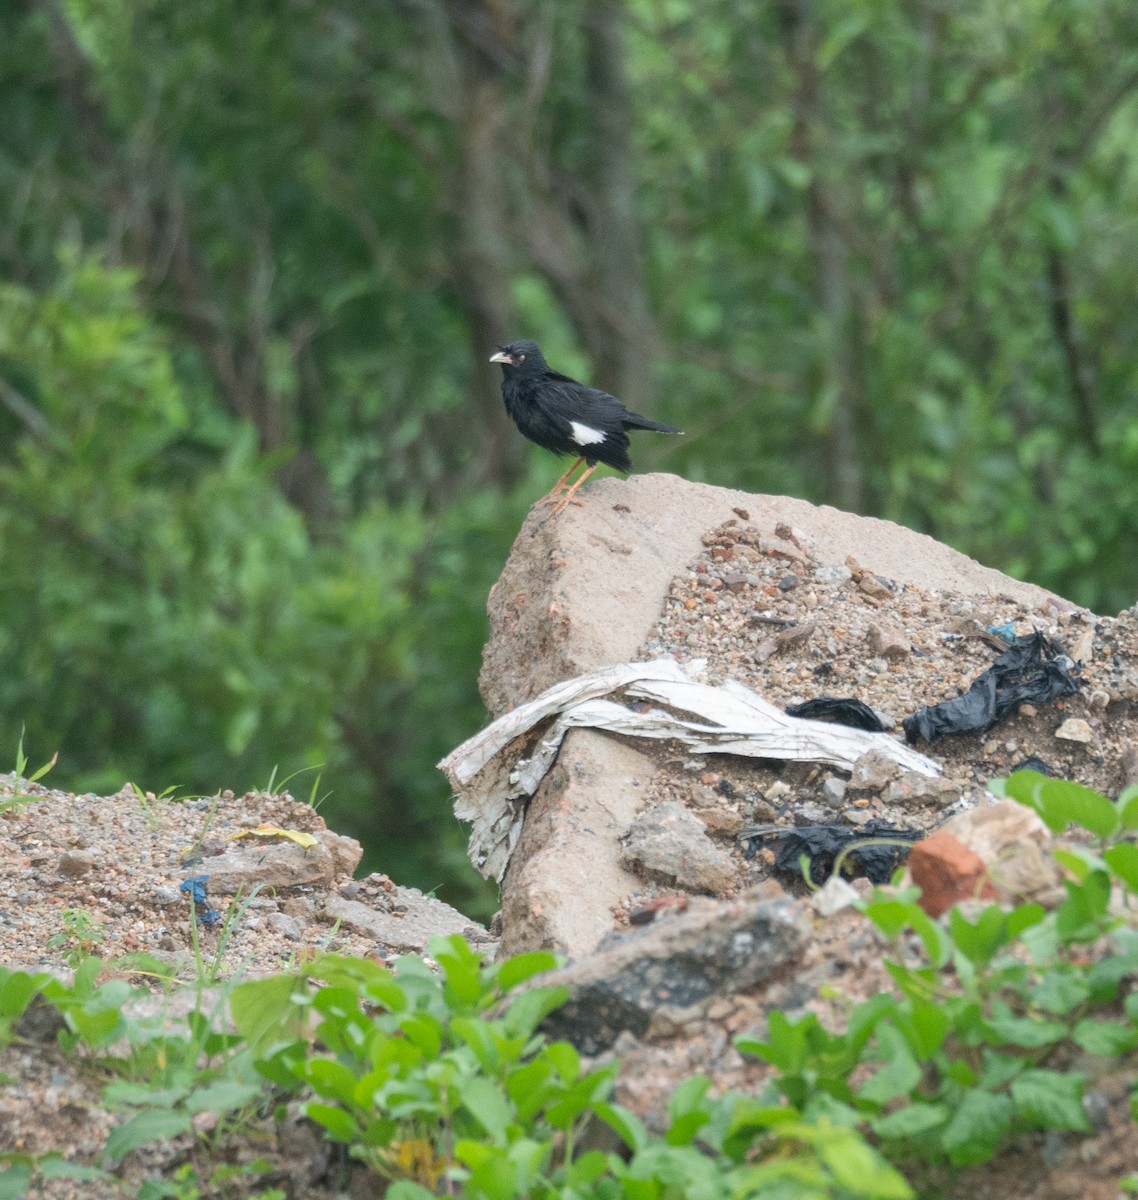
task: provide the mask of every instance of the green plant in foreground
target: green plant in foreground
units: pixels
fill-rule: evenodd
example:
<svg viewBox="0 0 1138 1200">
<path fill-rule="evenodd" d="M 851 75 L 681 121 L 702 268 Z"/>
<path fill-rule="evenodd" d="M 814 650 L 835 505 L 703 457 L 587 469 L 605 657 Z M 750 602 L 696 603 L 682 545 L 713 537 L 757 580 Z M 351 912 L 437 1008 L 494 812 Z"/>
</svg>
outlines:
<svg viewBox="0 0 1138 1200">
<path fill-rule="evenodd" d="M 216 971 L 199 958 L 199 1006 L 182 1021 L 139 1015 L 127 1003 L 139 992 L 122 979 L 99 980 L 104 965 L 94 956 L 78 961 L 72 981 L 0 969 L 0 1047 L 16 1035 L 19 1019 L 32 1003 L 52 1004 L 62 1018 L 61 1046 L 106 1073 L 103 1102 L 127 1114 L 105 1145 L 108 1164 L 148 1142 L 193 1132 L 198 1114 L 214 1114 L 211 1135 L 196 1134 L 203 1151 L 266 1116 L 285 1094 L 297 1097 L 311 1119 L 385 1182 L 375 1184 L 391 1200 L 450 1195 L 472 1200 L 908 1200 L 916 1193 L 893 1163 L 963 1166 L 990 1159 L 1008 1134 L 1027 1129 L 1089 1130 L 1082 1073 L 1068 1067 L 1075 1054 L 1111 1061 L 1138 1049 L 1138 933 L 1125 919 L 1138 888 L 1138 788 L 1112 802 L 1080 786 L 1021 772 L 996 787 L 1036 809 L 1055 831 L 1073 821 L 1094 838 L 1092 846 L 1055 852 L 1068 874 L 1065 900 L 1050 914 L 1037 904 L 974 906 L 934 922 L 915 902 L 915 892 L 876 891 L 864 913 L 897 947 L 887 967 L 897 989 L 853 1007 L 841 1033 L 828 1030 L 813 1014 L 796 1021 L 775 1011 L 765 1038 L 741 1037 L 736 1044 L 777 1068 L 765 1095 L 711 1097 L 706 1078 L 688 1078 L 671 1097 L 664 1134 L 656 1136 L 613 1099 L 617 1064 L 587 1070 L 571 1044 L 547 1041 L 538 1028 L 567 992 L 534 979 L 556 963 L 549 954 L 529 954 L 491 966 L 461 938 L 435 939 L 429 947 L 438 969 L 411 955 L 392 965 L 327 953 L 289 973 L 227 986 L 205 1012 L 203 982 Z M 209 1195 L 225 1167 L 204 1154 L 172 1177 L 148 1182 L 145 1198 Z M 31 1179 L 74 1169 L 60 1159 L 10 1156 L 0 1162 L 0 1197 L 22 1195 Z M 598 1148 L 601 1125 L 622 1145 L 619 1155 Z"/>
<path fill-rule="evenodd" d="M 1083 1103 L 1085 1076 L 1065 1066 L 1076 1051 L 1109 1059 L 1138 1048 L 1138 993 L 1122 985 L 1138 973 L 1138 933 L 1110 908 L 1113 894 L 1132 904 L 1138 888 L 1138 845 L 1117 838 L 1138 828 L 1138 788 L 1129 789 L 1115 802 L 1079 785 L 1024 771 L 993 787 L 1035 809 L 1054 832 L 1074 823 L 1099 838 L 1099 848 L 1056 850 L 1056 858 L 1068 870 L 1065 901 L 1051 914 L 1035 903 L 1006 910 L 992 903 L 969 919 L 958 909 L 951 910 L 946 926 L 931 919 L 915 902 L 916 892 L 892 894 L 879 888 L 863 907 L 866 914 L 903 952 L 886 964 L 898 993 L 876 995 L 851 1010 L 844 1033 L 829 1033 L 814 1014 L 793 1022 L 780 1012 L 771 1015 L 767 1039 L 740 1038 L 738 1047 L 779 1067 L 779 1092 L 809 1117 L 825 1114 L 864 1129 L 898 1158 L 964 1165 L 989 1160 L 1009 1133 L 1025 1129 L 1091 1130 Z M 921 962 L 905 951 L 908 934 L 916 934 L 925 952 Z M 858 1068 L 875 1067 L 867 1079 Z"/>
<path fill-rule="evenodd" d="M 617 1064 L 586 1072 L 577 1051 L 567 1042 L 548 1042 L 536 1031 L 541 1020 L 567 998 L 563 987 L 518 987 L 555 964 L 550 954 L 527 954 L 491 967 L 462 938 L 435 939 L 430 948 L 441 973 L 409 955 L 392 970 L 372 961 L 329 955 L 312 963 L 301 977 L 282 976 L 241 984 L 230 997 L 235 1026 L 258 1052 L 257 1067 L 268 1080 L 287 1089 L 304 1083 L 315 1095 L 306 1112 L 389 1184 L 390 1200 L 414 1200 L 445 1193 L 502 1200 L 517 1197 L 839 1197 L 905 1198 L 913 1193 L 852 1128 L 825 1122 L 807 1123 L 790 1107 L 761 1105 L 739 1096 L 710 1100 L 707 1079 L 691 1079 L 673 1096 L 665 1138 L 651 1138 L 636 1116 L 611 1100 Z M 590 1147 L 589 1128 L 599 1120 L 625 1145 L 629 1158 Z M 312 1036 L 325 1051 L 312 1054 Z"/>
<path fill-rule="evenodd" d="M 0 797 L 0 814 L 8 811 L 20 804 L 39 799 L 24 792 L 23 783 L 36 783 L 53 769 L 58 759 L 58 751 L 44 764 L 32 773 L 30 777 L 26 776 L 29 760 L 24 751 L 24 740 L 25 730 L 21 728 L 15 759 L 13 789 L 10 795 Z"/>
</svg>

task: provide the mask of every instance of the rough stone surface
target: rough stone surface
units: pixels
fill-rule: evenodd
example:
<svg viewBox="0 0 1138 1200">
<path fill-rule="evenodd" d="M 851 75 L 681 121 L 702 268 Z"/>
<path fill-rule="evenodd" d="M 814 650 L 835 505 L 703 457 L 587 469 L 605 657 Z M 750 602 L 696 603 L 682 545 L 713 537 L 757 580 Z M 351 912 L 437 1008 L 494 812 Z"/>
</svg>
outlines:
<svg viewBox="0 0 1138 1200">
<path fill-rule="evenodd" d="M 917 903 L 931 916 L 939 916 L 957 902 L 973 899 L 995 899 L 995 888 L 986 877 L 986 864 L 982 858 L 949 833 L 940 830 L 913 846 L 909 858 L 909 870 L 913 880 L 923 891 Z"/>
<path fill-rule="evenodd" d="M 193 873 L 208 876 L 210 892 L 232 895 L 240 888 L 247 892 L 256 885 L 281 891 L 303 886 L 329 887 L 337 876 L 336 862 L 331 852 L 321 844 L 314 847 L 304 848 L 290 841 L 251 845 L 242 841 L 229 844 L 222 853 L 204 858 Z"/>
<path fill-rule="evenodd" d="M 742 510 L 761 529 L 785 525 L 798 531 L 821 564 L 840 564 L 850 555 L 893 581 L 983 595 L 1010 594 L 1036 605 L 1049 598 L 1043 589 L 1014 580 L 928 537 L 887 521 L 859 516 L 792 498 L 751 494 L 690 482 L 667 474 L 600 479 L 581 493 L 585 503 L 552 517 L 548 508 L 532 509 L 517 539 L 511 556 L 488 601 L 492 635 L 484 655 L 480 686 L 488 709 L 495 716 L 535 696 L 554 683 L 602 665 L 633 659 L 664 604 L 670 582 L 701 549 L 703 534 Z"/>
<path fill-rule="evenodd" d="M 650 641 L 677 579 L 690 573 L 693 561 L 706 553 L 709 586 L 714 563 L 743 575 L 737 586 L 706 587 L 690 602 L 716 612 L 755 591 L 766 563 L 777 573 L 774 592 L 804 606 L 817 605 L 813 590 L 824 577 L 834 589 L 852 585 L 854 560 L 859 581 L 891 598 L 893 590 L 878 581 L 955 589 L 981 603 L 1000 595 L 1036 609 L 1052 602 L 1049 593 L 991 570 L 927 537 L 885 522 L 782 497 L 757 496 L 695 484 L 664 474 L 600 480 L 583 491 L 584 504 L 552 517 L 547 508 L 531 511 L 488 601 L 492 635 L 484 653 L 480 687 L 490 713 L 497 716 L 560 681 L 596 667 L 653 655 Z M 656 748 L 634 747 L 604 734 L 576 729 L 567 736 L 557 765 L 529 803 L 522 835 L 502 884 L 503 954 L 542 946 L 577 956 L 592 950 L 642 884 L 623 866 L 615 840 L 628 829 L 659 769 Z M 816 616 L 757 627 L 768 632 L 774 661 L 792 666 L 801 655 L 828 656 L 835 634 Z M 771 794 L 754 786 L 736 801 L 721 796 L 721 807 L 733 810 L 720 829 L 704 818 L 709 835 L 723 839 L 748 816 L 776 815 Z M 726 521 L 761 531 L 751 545 L 721 543 L 713 533 Z M 869 819 L 855 804 L 844 803 L 843 815 L 854 824 Z M 902 802 L 925 805 L 930 796 L 913 788 Z M 821 795 L 817 795 L 832 820 L 835 794 Z M 892 660 L 878 656 L 879 671 L 889 675 Z M 864 604 L 884 603 L 861 588 Z M 742 888 L 756 880 L 743 872 L 736 882 Z M 799 582 L 786 589 L 787 565 Z"/>
<path fill-rule="evenodd" d="M 675 802 L 666 802 L 635 819 L 624 839 L 624 859 L 627 864 L 651 877 L 659 877 L 688 891 L 714 894 L 729 891 L 735 880 L 735 865 L 730 856 L 718 849 L 708 836 L 704 823 L 684 806 Z"/>
<path fill-rule="evenodd" d="M 870 750 L 859 757 L 852 767 L 848 786 L 854 791 L 882 792 L 889 784 L 900 776 L 902 768 L 897 762 L 876 750 Z"/>
<path fill-rule="evenodd" d="M 1029 899 L 1048 904 L 1055 904 L 1064 897 L 1060 870 L 1049 852 L 1052 845 L 1052 837 L 1042 819 L 1032 810 L 1014 801 L 1005 799 L 992 804 L 981 805 L 954 816 L 942 826 L 942 831 L 954 837 L 982 860 L 1002 902 L 1019 903 Z"/>
<path fill-rule="evenodd" d="M 325 919 L 339 921 L 342 927 L 352 932 L 373 939 L 385 952 L 404 953 L 423 953 L 432 937 L 458 933 L 475 943 L 487 943 L 490 939 L 482 930 L 456 909 L 413 888 L 397 887 L 389 893 L 381 906 L 345 898 L 333 892 L 324 899 L 323 914 Z"/>
<path fill-rule="evenodd" d="M 632 822 L 642 803 L 644 784 L 654 771 L 651 759 L 633 747 L 595 731 L 582 729 L 569 732 L 557 762 L 532 802 L 502 890 L 502 955 L 533 949 L 553 949 L 576 958 L 592 950 L 613 927 L 613 905 L 640 886 L 636 877 L 623 865 L 619 838 Z"/>
<path fill-rule="evenodd" d="M 553 1036 L 570 1040 L 585 1053 L 594 1054 L 612 1047 L 621 1033 L 646 1034 L 654 1015 L 663 1007 L 685 1009 L 716 996 L 727 997 L 789 971 L 806 940 L 808 926 L 796 904 L 787 898 L 771 900 L 754 891 L 725 904 L 693 900 L 684 913 L 659 920 L 649 928 L 616 935 L 583 962 L 541 977 L 541 984 L 567 984 L 571 990 L 570 1001 L 546 1020 L 545 1029 Z"/>
</svg>

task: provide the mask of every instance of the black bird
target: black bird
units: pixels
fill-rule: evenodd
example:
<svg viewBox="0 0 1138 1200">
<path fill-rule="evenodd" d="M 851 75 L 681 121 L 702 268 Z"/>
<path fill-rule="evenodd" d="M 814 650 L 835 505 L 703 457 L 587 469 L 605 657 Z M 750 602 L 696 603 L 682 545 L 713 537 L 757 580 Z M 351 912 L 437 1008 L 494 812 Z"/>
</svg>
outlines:
<svg viewBox="0 0 1138 1200">
<path fill-rule="evenodd" d="M 550 369 L 536 341 L 520 339 L 500 348 L 489 361 L 503 366 L 502 394 L 507 411 L 523 435 L 540 446 L 559 455 L 576 455 L 575 461 L 539 504 L 556 501 L 555 514 L 574 501 L 574 495 L 600 462 L 626 473 L 632 469 L 627 430 L 642 429 L 678 434 L 683 431 L 632 413 L 615 397 L 602 390 L 587 386 Z M 583 461 L 588 467 L 565 493 L 561 495 L 568 479 Z"/>
</svg>

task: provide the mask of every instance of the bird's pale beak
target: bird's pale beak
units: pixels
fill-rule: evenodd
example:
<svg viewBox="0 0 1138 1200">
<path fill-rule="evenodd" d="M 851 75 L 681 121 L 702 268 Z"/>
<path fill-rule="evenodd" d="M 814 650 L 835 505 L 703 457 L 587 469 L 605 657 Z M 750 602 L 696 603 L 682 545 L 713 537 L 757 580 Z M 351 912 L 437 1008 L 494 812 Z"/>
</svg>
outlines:
<svg viewBox="0 0 1138 1200">
<path fill-rule="evenodd" d="M 492 356 L 489 361 L 491 363 L 497 363 L 509 365 L 515 365 L 514 361 L 510 354 L 504 350 L 500 350 Z"/>
</svg>

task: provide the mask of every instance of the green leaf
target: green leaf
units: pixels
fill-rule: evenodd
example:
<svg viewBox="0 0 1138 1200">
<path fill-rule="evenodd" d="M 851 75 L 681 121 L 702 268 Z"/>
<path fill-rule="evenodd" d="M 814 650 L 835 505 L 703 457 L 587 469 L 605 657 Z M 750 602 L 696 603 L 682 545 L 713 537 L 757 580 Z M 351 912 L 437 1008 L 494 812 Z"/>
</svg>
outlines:
<svg viewBox="0 0 1138 1200">
<path fill-rule="evenodd" d="M 579 1054 L 575 1047 L 569 1042 L 558 1042 L 548 1045 L 543 1049 L 541 1057 L 551 1064 L 563 1082 L 568 1084 L 574 1082 L 580 1074 L 581 1063 Z"/>
<path fill-rule="evenodd" d="M 482 956 L 474 951 L 466 941 L 458 935 L 447 937 L 436 937 L 429 939 L 428 952 L 439 964 L 445 975 L 448 989 L 459 1004 L 475 1005 L 483 994 L 484 988 L 481 973 Z"/>
<path fill-rule="evenodd" d="M 359 1126 L 350 1114 L 340 1107 L 310 1101 L 305 1107 L 305 1112 L 308 1117 L 325 1128 L 336 1140 L 347 1143 L 354 1142 L 359 1135 Z"/>
<path fill-rule="evenodd" d="M 1131 785 L 1122 791 L 1115 804 L 1121 826 L 1131 830 L 1138 829 L 1138 785 Z"/>
<path fill-rule="evenodd" d="M 1103 838 L 1114 836 L 1119 826 L 1119 815 L 1111 801 L 1092 789 L 1071 781 L 1058 779 L 1048 779 L 1035 790 L 1035 808 L 1053 833 L 1060 833 L 1070 824 L 1076 824 Z"/>
<path fill-rule="evenodd" d="M 930 1001 L 914 1000 L 911 1006 L 909 1015 L 902 1027 L 918 1059 L 924 1061 L 931 1057 L 941 1047 L 950 1027 L 950 1019 L 943 1006 Z"/>
<path fill-rule="evenodd" d="M 648 1134 L 641 1120 L 629 1110 L 603 1100 L 593 1106 L 595 1114 L 612 1129 L 630 1149 L 635 1152 L 640 1150 L 648 1143 Z"/>
<path fill-rule="evenodd" d="M 385 1200 L 436 1200 L 437 1193 L 415 1182 L 406 1180 L 399 1180 L 388 1185 L 383 1194 Z"/>
<path fill-rule="evenodd" d="M 192 1128 L 192 1117 L 185 1109 L 151 1109 L 139 1113 L 111 1131 L 106 1140 L 106 1154 L 113 1159 L 120 1159 L 131 1151 L 152 1141 L 169 1139 Z"/>
<path fill-rule="evenodd" d="M 347 1104 L 352 1103 L 358 1079 L 356 1074 L 343 1064 L 333 1059 L 322 1057 L 312 1057 L 304 1064 L 302 1073 L 304 1078 L 318 1095 Z"/>
<path fill-rule="evenodd" d="M 877 1032 L 878 1045 L 885 1063 L 857 1091 L 859 1099 L 881 1105 L 899 1096 L 909 1093 L 920 1082 L 922 1071 L 907 1042 L 899 1030 L 889 1025 L 880 1025 Z"/>
<path fill-rule="evenodd" d="M 1091 1132 L 1092 1127 L 1083 1107 L 1084 1078 L 1081 1074 L 1044 1069 L 1031 1069 L 1023 1072 L 1011 1085 L 1011 1096 L 1021 1117 L 1039 1127 Z"/>
<path fill-rule="evenodd" d="M 544 950 L 520 954 L 509 958 L 498 967 L 494 978 L 503 991 L 508 991 L 536 975 L 556 969 L 558 962 L 557 956 Z"/>
<path fill-rule="evenodd" d="M 25 1163 L 15 1163 L 0 1171 L 0 1200 L 27 1200 L 29 1190 L 31 1182 L 31 1167 Z"/>
<path fill-rule="evenodd" d="M 1009 1097 L 971 1089 L 965 1093 L 944 1130 L 942 1141 L 953 1165 L 962 1166 L 984 1162 L 991 1158 L 1011 1123 L 1014 1105 Z"/>
<path fill-rule="evenodd" d="M 494 1081 L 482 1076 L 476 1076 L 457 1082 L 458 1093 L 467 1111 L 484 1130 L 499 1144 L 504 1144 L 508 1128 L 514 1116 L 512 1104 Z"/>
<path fill-rule="evenodd" d="M 798 1074 L 805 1065 L 809 1035 L 816 1028 L 820 1028 L 817 1016 L 811 1013 L 794 1023 L 780 1011 L 774 1010 L 768 1018 L 768 1042 L 762 1042 L 752 1038 L 740 1037 L 735 1043 L 740 1052 L 760 1057 L 789 1074 Z"/>
<path fill-rule="evenodd" d="M 880 1137 L 887 1139 L 905 1139 L 917 1137 L 945 1124 L 949 1117 L 949 1109 L 943 1104 L 934 1103 L 914 1102 L 883 1117 L 874 1118 L 871 1123 L 873 1131 Z"/>
<path fill-rule="evenodd" d="M 512 1000 L 503 1019 L 506 1027 L 510 1033 L 529 1037 L 545 1017 L 563 1005 L 569 999 L 570 989 L 566 986 L 535 987 Z"/>
<path fill-rule="evenodd" d="M 1080 1046 L 1089 1053 L 1105 1057 L 1126 1054 L 1138 1045 L 1138 1029 L 1133 1024 L 1121 1022 L 1087 1018 L 1078 1022 L 1072 1032 L 1071 1037 Z"/>
<path fill-rule="evenodd" d="M 1097 871 L 1090 874 L 1083 883 L 1064 881 L 1068 895 L 1057 911 L 1057 928 L 1061 936 L 1068 942 L 1093 940 L 1103 932 L 1103 919 L 1106 914 L 1110 897 L 1110 876 L 1104 871 Z"/>
<path fill-rule="evenodd" d="M 1046 909 L 1040 904 L 1032 902 L 1018 906 L 1006 914 L 1009 941 L 1017 938 L 1023 933 L 1037 924 L 1047 916 Z"/>
<path fill-rule="evenodd" d="M 33 975 L 20 971 L 4 972 L 0 979 L 0 1017 L 14 1020 L 21 1016 L 30 1002 L 41 989 L 49 977 L 41 973 Z"/>
<path fill-rule="evenodd" d="M 1017 1016 L 1010 1014 L 992 1015 L 983 1023 L 988 1042 L 994 1046 L 1016 1046 L 1028 1049 L 1043 1048 L 1066 1039 L 1068 1031 L 1068 1025 L 1062 1021 L 1050 1021 Z"/>
<path fill-rule="evenodd" d="M 219 1080 L 195 1089 L 186 1097 L 185 1106 L 190 1113 L 209 1112 L 220 1114 L 231 1113 L 249 1104 L 263 1094 L 261 1085 L 252 1083 L 243 1083 L 236 1080 Z"/>
<path fill-rule="evenodd" d="M 1035 1005 L 1059 1016 L 1065 1016 L 1089 998 L 1092 989 L 1085 971 L 1074 969 L 1063 963 L 1044 973 L 1034 987 L 1030 989 L 1027 998 Z"/>
<path fill-rule="evenodd" d="M 1132 892 L 1138 893 L 1138 845 L 1132 842 L 1121 842 L 1107 848 L 1103 853 L 1103 859 Z"/>
<path fill-rule="evenodd" d="M 293 1041 L 301 1030 L 302 1016 L 294 1000 L 301 986 L 301 981 L 295 976 L 281 974 L 238 984 L 230 994 L 229 1005 L 234 1025 L 254 1052 L 263 1051 L 270 1043 L 279 1039 Z"/>
<path fill-rule="evenodd" d="M 954 944 L 972 963 L 979 967 L 986 965 L 994 955 L 1008 940 L 1007 918 L 998 905 L 991 905 L 982 910 L 975 923 L 969 922 L 956 906 L 952 908 L 949 915 L 950 929 Z"/>
<path fill-rule="evenodd" d="M 840 1134 L 835 1126 L 831 1136 L 819 1141 L 816 1146 L 818 1155 L 830 1170 L 839 1185 L 848 1189 L 856 1195 L 877 1200 L 910 1200 L 915 1194 L 903 1176 L 887 1163 L 852 1130 L 843 1129 Z"/>
</svg>

